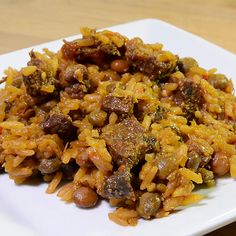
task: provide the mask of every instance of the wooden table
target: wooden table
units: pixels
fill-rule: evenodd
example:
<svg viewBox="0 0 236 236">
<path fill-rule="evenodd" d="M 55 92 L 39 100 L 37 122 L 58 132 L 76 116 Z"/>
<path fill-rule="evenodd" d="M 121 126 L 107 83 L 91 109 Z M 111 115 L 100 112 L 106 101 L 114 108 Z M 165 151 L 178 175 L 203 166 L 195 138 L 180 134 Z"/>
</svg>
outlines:
<svg viewBox="0 0 236 236">
<path fill-rule="evenodd" d="M 236 53 L 236 0 L 177 0 L 179 1 L 171 0 L 130 0 L 132 1 L 124 0 L 65 0 L 0 0 L 0 54 L 44 42 L 76 34 L 78 34 L 80 26 L 87 26 L 100 28 L 134 20 L 144 18 L 157 18 L 161 19 L 200 36 L 233 52 Z"/>
<path fill-rule="evenodd" d="M 143 18 L 157 18 L 168 22 L 202 37 L 236 54 L 236 0 L 158 0 L 136 0 L 131 1 L 125 0 L 82 0 L 54 0 L 50 1 L 44 0 L 0 0 L 0 54 L 56 39 L 76 34 L 78 34 L 81 26 L 86 26 L 100 28 Z M 224 236 L 236 234 L 236 222 L 210 234 L 215 236 L 224 235 Z"/>
</svg>

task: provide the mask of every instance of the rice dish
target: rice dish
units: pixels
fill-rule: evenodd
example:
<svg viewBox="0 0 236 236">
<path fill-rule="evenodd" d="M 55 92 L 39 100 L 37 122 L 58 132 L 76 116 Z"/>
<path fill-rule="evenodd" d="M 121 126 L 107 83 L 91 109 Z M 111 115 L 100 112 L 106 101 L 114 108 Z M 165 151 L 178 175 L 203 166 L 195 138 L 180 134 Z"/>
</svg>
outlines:
<svg viewBox="0 0 236 236">
<path fill-rule="evenodd" d="M 108 215 L 111 220 L 123 226 L 136 225 L 139 218 L 149 219 L 165 217 L 179 207 L 193 204 L 198 202 L 204 197 L 194 192 L 195 185 L 215 186 L 215 178 L 229 174 L 236 178 L 236 103 L 232 81 L 215 69 L 208 70 L 200 67 L 197 61 L 190 57 L 181 58 L 163 49 L 162 43 L 146 44 L 139 38 L 130 39 L 118 33 L 105 30 L 100 32 L 87 28 L 81 28 L 82 38 L 69 42 L 65 40 L 59 52 L 54 53 L 47 49 L 42 52 L 30 51 L 30 60 L 25 67 L 19 70 L 8 68 L 1 82 L 6 84 L 0 91 L 0 170 L 7 173 L 17 184 L 26 184 L 29 179 L 39 178 L 48 183 L 47 193 L 57 192 L 58 197 L 67 202 L 74 202 L 78 207 L 85 208 L 95 207 L 100 199 L 106 199 L 115 210 Z"/>
</svg>

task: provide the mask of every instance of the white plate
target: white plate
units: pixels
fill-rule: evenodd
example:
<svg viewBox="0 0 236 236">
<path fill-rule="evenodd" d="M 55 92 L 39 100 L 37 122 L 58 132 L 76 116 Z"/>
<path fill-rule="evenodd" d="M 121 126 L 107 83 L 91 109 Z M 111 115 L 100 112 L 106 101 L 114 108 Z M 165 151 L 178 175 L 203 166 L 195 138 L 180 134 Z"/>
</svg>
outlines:
<svg viewBox="0 0 236 236">
<path fill-rule="evenodd" d="M 220 179 L 217 183 L 217 187 L 209 190 L 202 190 L 207 197 L 201 203 L 178 212 L 165 218 L 148 221 L 140 220 L 138 226 L 134 227 L 121 227 L 108 220 L 107 214 L 112 210 L 104 200 L 97 208 L 89 210 L 84 210 L 76 208 L 74 204 L 66 204 L 54 195 L 45 194 L 46 184 L 41 184 L 37 186 L 33 186 L 25 185 L 17 186 L 9 179 L 7 175 L 0 175 L 0 235 L 55 235 L 59 236 L 64 235 L 112 236 L 167 235 L 193 235 L 206 233 L 232 222 L 236 219 L 236 182 L 231 178 Z M 109 28 L 131 37 L 139 36 L 146 42 L 159 42 L 163 43 L 166 49 L 176 53 L 182 57 L 187 56 L 191 56 L 197 59 L 202 67 L 207 68 L 218 68 L 219 72 L 224 73 L 230 78 L 235 79 L 233 84 L 236 84 L 236 69 L 235 71 L 236 56 L 229 52 L 200 38 L 159 20 L 151 19 L 146 19 Z M 28 53 L 32 48 L 39 50 L 45 47 L 55 51 L 59 49 L 62 44 L 62 40 L 58 40 L 37 46 L 17 51 L 0 56 L 0 76 L 2 73 L 3 69 L 8 67 L 19 68 L 25 65 L 28 59 Z M 67 39 L 70 40 L 79 36 L 74 36 Z"/>
</svg>

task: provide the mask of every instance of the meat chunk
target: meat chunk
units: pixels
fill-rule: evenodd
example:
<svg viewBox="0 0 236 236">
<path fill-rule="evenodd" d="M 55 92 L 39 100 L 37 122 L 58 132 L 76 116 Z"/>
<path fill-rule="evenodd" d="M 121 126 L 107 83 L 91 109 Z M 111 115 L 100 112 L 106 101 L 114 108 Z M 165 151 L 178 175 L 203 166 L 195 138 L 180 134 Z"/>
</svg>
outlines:
<svg viewBox="0 0 236 236">
<path fill-rule="evenodd" d="M 68 120 L 64 115 L 58 114 L 53 114 L 44 122 L 42 124 L 43 130 L 48 134 L 58 134 L 59 137 L 65 141 L 72 140 L 76 139 L 77 135 L 77 131 L 76 127 L 73 126 L 71 121 Z"/>
<path fill-rule="evenodd" d="M 44 79 L 43 80 L 42 75 L 43 71 L 36 69 L 37 70 L 33 73 L 27 76 L 23 76 L 23 81 L 26 88 L 27 93 L 31 96 L 34 97 L 44 97 L 52 95 L 56 90 L 57 85 L 57 81 L 55 78 L 51 77 L 47 77 Z"/>
<path fill-rule="evenodd" d="M 167 118 L 167 115 L 169 111 L 167 108 L 160 106 L 158 106 L 155 113 L 154 114 L 154 121 L 157 122 L 161 121 L 162 120 Z"/>
<path fill-rule="evenodd" d="M 59 82 L 62 88 L 67 87 L 68 87 L 72 84 L 76 83 L 78 78 L 82 80 L 87 79 L 88 71 L 87 72 L 87 67 L 81 64 L 76 64 L 72 63 L 68 65 L 67 64 L 66 68 L 61 68 L 61 70 L 59 76 Z"/>
<path fill-rule="evenodd" d="M 112 43 L 108 44 L 103 44 L 99 45 L 99 47 L 97 48 L 101 49 L 99 50 L 109 55 L 118 56 L 120 56 L 120 53 L 117 47 L 117 46 Z"/>
<path fill-rule="evenodd" d="M 114 161 L 119 165 L 128 163 L 129 165 L 133 165 L 137 164 L 142 157 L 142 154 L 147 150 L 147 144 L 144 139 L 144 129 L 140 123 L 139 123 L 135 117 L 130 117 L 132 118 L 128 118 L 117 124 L 112 125 L 108 125 L 102 129 L 102 138 L 104 138 Z"/>
<path fill-rule="evenodd" d="M 124 44 L 124 38 L 117 33 L 107 31 L 96 33 L 96 31 L 85 28 L 84 27 L 81 31 L 83 35 L 82 39 L 77 39 L 71 42 L 64 41 L 64 44 L 61 50 L 64 58 L 72 60 L 77 58 L 78 61 L 82 61 L 86 63 L 91 61 L 97 63 L 95 62 L 102 63 L 96 60 L 102 55 L 115 56 L 120 56 L 120 50 Z"/>
<path fill-rule="evenodd" d="M 144 219 L 148 219 L 152 216 L 156 216 L 154 215 L 156 214 L 158 209 L 160 208 L 161 204 L 161 200 L 158 194 L 156 193 L 151 193 L 147 192 L 143 194 L 142 195 L 139 200 L 139 203 L 137 207 L 137 211 L 141 217 L 146 218 Z"/>
<path fill-rule="evenodd" d="M 150 51 L 150 47 L 148 51 L 147 45 L 144 44 L 141 39 L 137 38 L 133 38 L 135 39 L 130 40 L 126 43 L 126 47 L 127 49 L 125 53 L 125 55 L 127 59 L 134 71 L 139 71 L 148 75 L 152 79 L 157 79 L 157 80 L 161 79 L 166 76 L 175 69 L 177 61 L 177 57 L 172 54 L 168 52 L 168 53 L 161 50 L 154 50 Z M 168 58 L 165 54 L 169 54 Z M 165 60 L 160 59 L 165 57 Z"/>
<path fill-rule="evenodd" d="M 47 62 L 37 57 L 35 53 L 32 50 L 30 53 L 31 60 L 27 63 L 28 66 L 32 66 L 36 67 L 36 69 L 33 73 L 27 74 L 23 74 L 23 81 L 26 88 L 27 93 L 34 98 L 36 98 L 40 101 L 44 100 L 47 97 L 57 94 L 58 86 L 58 82 L 56 78 L 55 77 L 55 71 L 53 71 L 52 67 L 49 66 Z"/>
<path fill-rule="evenodd" d="M 114 112 L 118 114 L 125 114 L 132 113 L 133 111 L 133 102 L 131 97 L 116 97 L 109 94 L 110 95 L 105 96 L 104 100 L 103 101 L 102 106 L 103 110 L 110 112 Z"/>
<path fill-rule="evenodd" d="M 78 83 L 76 83 L 70 86 L 65 88 L 65 92 L 71 97 L 69 98 L 76 99 L 82 99 L 84 97 L 85 93 L 87 90 L 85 85 Z"/>
<path fill-rule="evenodd" d="M 129 169 L 127 168 L 121 168 L 117 170 L 119 171 L 114 172 L 114 174 L 105 180 L 103 188 L 103 191 L 104 197 L 108 198 L 125 199 L 130 199 L 134 198 L 134 193 L 133 189 L 131 185 L 131 178 L 132 176 Z"/>
<path fill-rule="evenodd" d="M 105 55 L 106 54 L 104 50 L 100 50 L 99 46 L 98 48 L 98 43 L 95 44 L 97 45 L 85 46 L 81 46 L 78 42 L 74 41 L 70 42 L 65 42 L 65 44 L 63 45 L 61 50 L 64 58 L 67 59 L 77 59 L 75 60 L 79 63 L 85 64 L 83 63 L 94 63 L 101 66 L 104 61 Z"/>
<path fill-rule="evenodd" d="M 34 51 L 32 51 L 29 53 L 30 57 L 30 61 L 26 64 L 29 66 L 35 66 L 39 69 L 43 71 L 48 71 L 48 66 L 46 62 L 37 57 Z"/>
<path fill-rule="evenodd" d="M 102 67 L 105 65 L 108 58 L 108 54 L 104 51 L 100 50 L 100 48 L 98 47 L 92 47 L 94 48 L 88 47 L 83 47 L 78 50 L 78 54 L 76 60 L 79 63 L 86 63 L 88 64 L 92 63 L 97 65 L 101 67 Z"/>
<path fill-rule="evenodd" d="M 98 40 L 96 40 L 92 37 L 88 37 L 75 41 L 69 42 L 65 42 L 61 50 L 64 58 L 67 59 L 77 59 L 75 60 L 79 63 L 85 64 L 88 63 L 93 63 L 99 66 L 103 66 L 109 57 L 114 56 L 120 56 L 120 53 L 118 48 L 115 44 L 111 43 L 105 44 L 102 43 Z"/>
<path fill-rule="evenodd" d="M 157 141 L 155 137 L 149 136 L 144 136 L 144 140 L 147 144 L 147 147 L 146 152 L 149 152 L 152 151 L 150 152 L 154 151 L 156 144 Z"/>
<path fill-rule="evenodd" d="M 195 111 L 199 110 L 202 106 L 203 102 L 203 92 L 200 86 L 200 85 L 188 80 L 186 80 L 178 86 L 180 86 L 180 87 L 178 91 L 175 95 L 175 101 L 177 105 L 182 107 L 182 108 L 185 113 L 186 118 L 190 121 L 190 120 L 194 119 L 195 115 L 194 116 Z"/>
<path fill-rule="evenodd" d="M 13 81 L 12 84 L 14 87 L 20 88 L 23 82 L 23 78 L 22 74 L 17 75 L 15 76 Z M 1 81 L 0 83 L 1 85 Z"/>
<path fill-rule="evenodd" d="M 64 41 L 64 45 L 62 46 L 61 50 L 63 57 L 67 60 L 71 60 L 75 59 L 76 55 L 77 55 L 77 51 L 79 47 L 79 44 L 75 41 L 70 42 Z"/>
</svg>

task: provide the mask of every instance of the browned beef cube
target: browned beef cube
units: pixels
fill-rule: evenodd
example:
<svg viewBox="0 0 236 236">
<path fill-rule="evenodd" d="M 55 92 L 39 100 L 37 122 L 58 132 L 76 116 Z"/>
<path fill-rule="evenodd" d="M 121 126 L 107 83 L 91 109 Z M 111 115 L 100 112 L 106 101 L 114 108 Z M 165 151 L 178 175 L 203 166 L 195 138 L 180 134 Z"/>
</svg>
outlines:
<svg viewBox="0 0 236 236">
<path fill-rule="evenodd" d="M 134 165 L 138 163 L 143 154 L 147 149 L 147 144 L 144 139 L 144 129 L 140 123 L 139 123 L 135 117 L 130 117 L 117 124 L 112 125 L 108 125 L 103 128 L 102 136 L 105 140 L 113 159 L 118 165 L 125 164 Z"/>
<path fill-rule="evenodd" d="M 118 114 L 125 114 L 132 113 L 133 111 L 133 102 L 131 97 L 116 97 L 109 94 L 110 95 L 105 96 L 104 100 L 103 101 L 102 106 L 104 110 L 110 112 L 114 112 Z"/>
<path fill-rule="evenodd" d="M 23 76 L 23 81 L 26 88 L 27 93 L 34 98 L 40 100 L 40 101 L 53 95 L 57 94 L 58 86 L 58 82 L 54 77 L 46 62 L 38 58 L 37 57 L 33 51 L 31 51 L 29 55 L 30 55 L 31 59 L 27 64 L 29 66 L 36 66 L 37 68 L 35 72 L 27 76 Z M 41 89 L 45 86 L 49 86 L 51 85 L 55 86 L 54 87 L 54 91 L 52 92 L 48 92 L 44 90 L 46 89 Z M 43 79 L 42 74 L 42 73 L 46 73 L 46 78 Z"/>
<path fill-rule="evenodd" d="M 131 177 L 132 177 L 129 169 L 127 168 L 121 168 L 117 170 L 119 171 L 114 172 L 114 174 L 105 180 L 103 188 L 103 193 L 104 197 L 108 198 L 125 199 L 131 199 L 134 197 L 134 193 L 133 189 L 131 185 Z"/>
<path fill-rule="evenodd" d="M 58 114 L 53 114 L 44 122 L 42 124 L 43 130 L 44 128 L 45 133 L 50 134 L 58 134 L 58 136 L 62 139 L 66 141 L 75 139 L 77 135 L 77 132 L 76 127 L 74 127 L 71 121 L 67 119 L 64 115 Z"/>
<path fill-rule="evenodd" d="M 170 60 L 160 60 L 162 54 L 166 53 L 163 51 L 150 52 L 150 50 L 146 50 L 146 46 L 140 39 L 136 38 L 135 38 L 131 40 L 130 40 L 126 43 L 126 47 L 127 49 L 125 53 L 126 58 L 135 72 L 141 72 L 147 75 L 152 79 L 157 79 L 157 80 L 161 79 L 166 76 L 173 71 L 176 67 L 177 62 L 178 58 L 176 56 L 172 61 Z"/>
<path fill-rule="evenodd" d="M 34 97 L 43 97 L 50 96 L 53 94 L 42 90 L 42 88 L 43 86 L 54 85 L 56 89 L 57 83 L 56 79 L 52 77 L 48 77 L 44 80 L 43 80 L 41 75 L 42 73 L 42 71 L 38 69 L 36 71 L 28 76 L 23 76 L 23 81 L 25 85 L 27 93 L 31 96 Z"/>
<path fill-rule="evenodd" d="M 83 78 L 83 80 L 87 78 L 88 70 L 87 72 L 87 67 L 81 64 L 78 64 L 72 63 L 68 65 L 64 68 L 62 68 L 60 69 L 59 80 L 60 86 L 64 88 L 73 85 L 73 84 L 78 82 L 76 73 L 79 71 L 80 74 Z"/>
<path fill-rule="evenodd" d="M 30 61 L 26 64 L 29 66 L 35 66 L 39 69 L 43 71 L 48 71 L 48 66 L 46 62 L 41 59 L 37 57 L 33 50 L 32 51 L 31 50 L 29 54 L 30 56 Z"/>
<path fill-rule="evenodd" d="M 84 97 L 85 93 L 87 90 L 85 85 L 78 83 L 76 83 L 70 86 L 65 88 L 65 92 L 71 97 L 69 98 L 76 99 L 82 99 Z"/>
<path fill-rule="evenodd" d="M 178 106 L 181 106 L 186 115 L 185 115 L 188 120 L 191 120 L 195 118 L 195 114 L 194 116 L 195 111 L 196 111 L 202 107 L 203 101 L 203 92 L 199 84 L 197 84 L 191 81 L 186 80 L 178 86 L 180 86 L 180 87 L 178 91 L 175 95 L 175 101 Z"/>
<path fill-rule="evenodd" d="M 120 56 L 120 53 L 117 47 L 117 46 L 112 43 L 108 44 L 103 44 L 99 45 L 99 47 L 98 48 L 103 52 L 109 55 L 118 56 Z"/>
</svg>

